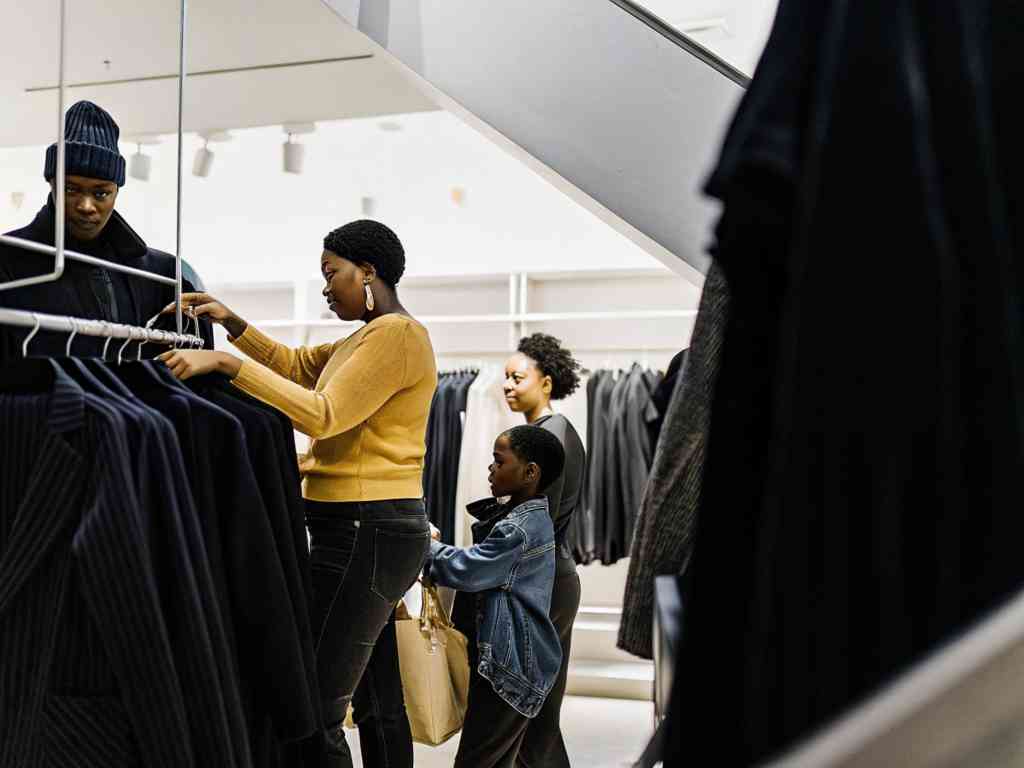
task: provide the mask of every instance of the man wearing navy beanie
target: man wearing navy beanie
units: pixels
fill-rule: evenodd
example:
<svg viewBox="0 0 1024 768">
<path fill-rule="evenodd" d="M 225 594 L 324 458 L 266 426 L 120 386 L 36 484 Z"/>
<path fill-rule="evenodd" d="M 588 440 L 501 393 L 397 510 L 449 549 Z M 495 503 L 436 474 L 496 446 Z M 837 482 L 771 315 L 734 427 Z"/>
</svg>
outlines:
<svg viewBox="0 0 1024 768">
<path fill-rule="evenodd" d="M 125 182 L 125 160 L 118 149 L 119 127 L 109 113 L 90 101 L 80 101 L 70 107 L 65 116 L 65 244 L 67 249 L 169 277 L 175 277 L 174 257 L 150 248 L 114 209 L 119 193 Z M 67 259 L 64 276 L 58 280 L 0 293 L 0 307 L 142 326 L 174 300 L 174 287 Z M 11 236 L 53 246 L 56 209 L 54 203 L 57 145 L 52 143 L 46 150 L 43 177 L 50 183 L 51 195 L 29 226 L 6 234 Z M 51 270 L 53 258 L 5 244 L 0 246 L 0 282 L 43 274 Z M 41 332 L 32 339 L 29 352 L 33 355 L 62 356 L 66 347 L 65 335 Z M 21 355 L 21 342 L 29 330 L 0 326 L 0 362 Z M 74 341 L 73 355 L 100 357 L 104 339 L 80 337 Z M 183 281 L 183 291 L 202 290 L 201 283 L 188 266 L 183 265 L 184 274 L 194 279 Z M 212 347 L 212 335 L 207 324 L 201 328 L 208 347 Z M 163 351 L 154 346 L 142 349 L 150 356 Z"/>
</svg>

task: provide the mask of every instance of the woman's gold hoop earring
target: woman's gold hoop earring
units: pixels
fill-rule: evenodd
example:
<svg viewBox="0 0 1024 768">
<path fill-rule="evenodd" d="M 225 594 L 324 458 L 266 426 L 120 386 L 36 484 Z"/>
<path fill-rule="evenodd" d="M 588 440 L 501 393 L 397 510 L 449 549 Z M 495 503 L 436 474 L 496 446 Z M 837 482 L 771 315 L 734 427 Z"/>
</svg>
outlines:
<svg viewBox="0 0 1024 768">
<path fill-rule="evenodd" d="M 375 301 L 373 293 L 370 287 L 370 281 L 365 281 L 364 285 L 366 296 L 366 307 L 367 311 L 373 311 L 375 307 Z"/>
</svg>

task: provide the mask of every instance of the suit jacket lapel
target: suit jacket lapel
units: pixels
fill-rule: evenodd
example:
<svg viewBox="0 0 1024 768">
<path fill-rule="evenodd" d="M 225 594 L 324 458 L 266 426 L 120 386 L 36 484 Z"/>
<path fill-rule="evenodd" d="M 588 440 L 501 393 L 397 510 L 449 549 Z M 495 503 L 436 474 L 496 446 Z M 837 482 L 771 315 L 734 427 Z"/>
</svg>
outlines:
<svg viewBox="0 0 1024 768">
<path fill-rule="evenodd" d="M 6 550 L 0 554 L 0 624 L 4 613 L 18 593 L 31 579 L 34 572 L 80 511 L 80 500 L 86 477 L 86 461 L 59 434 L 49 433 L 40 450 L 38 463 L 14 519 Z"/>
</svg>

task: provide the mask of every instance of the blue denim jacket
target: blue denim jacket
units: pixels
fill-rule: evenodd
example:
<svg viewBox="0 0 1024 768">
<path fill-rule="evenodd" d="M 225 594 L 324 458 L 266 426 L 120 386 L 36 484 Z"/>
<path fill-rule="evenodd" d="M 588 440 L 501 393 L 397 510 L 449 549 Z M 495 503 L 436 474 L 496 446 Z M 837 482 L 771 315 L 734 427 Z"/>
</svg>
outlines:
<svg viewBox="0 0 1024 768">
<path fill-rule="evenodd" d="M 530 719 L 537 715 L 555 682 L 561 663 L 561 644 L 549 614 L 555 571 L 555 548 L 553 527 L 546 497 L 535 497 L 512 509 L 491 500 L 471 505 L 469 511 L 477 517 L 488 516 L 473 526 L 474 546 L 467 548 L 458 548 L 432 541 L 426 573 L 435 583 L 462 591 L 480 593 L 477 633 L 480 675 L 490 681 L 496 693 L 514 709 Z"/>
</svg>

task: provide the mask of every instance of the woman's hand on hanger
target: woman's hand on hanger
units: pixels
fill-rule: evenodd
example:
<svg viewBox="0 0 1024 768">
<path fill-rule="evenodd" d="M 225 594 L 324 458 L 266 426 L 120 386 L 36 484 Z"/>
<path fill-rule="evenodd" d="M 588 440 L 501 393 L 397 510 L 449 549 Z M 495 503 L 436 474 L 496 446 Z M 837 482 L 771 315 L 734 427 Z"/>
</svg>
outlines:
<svg viewBox="0 0 1024 768">
<path fill-rule="evenodd" d="M 207 293 L 193 292 L 195 293 L 183 293 L 181 299 L 182 311 L 190 313 L 195 317 L 207 317 L 214 322 L 222 325 L 232 337 L 237 338 L 243 334 L 247 327 L 247 322 L 238 316 L 225 305 Z M 175 312 L 175 304 L 171 303 L 163 310 L 162 314 L 171 314 Z"/>
<path fill-rule="evenodd" d="M 167 365 L 172 374 L 182 381 L 198 376 L 213 373 L 219 373 L 234 379 L 240 370 L 242 360 L 228 353 L 218 351 L 200 350 L 183 350 L 179 349 L 164 353 L 156 358 Z"/>
</svg>

